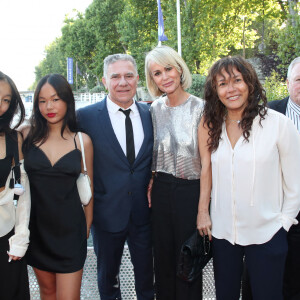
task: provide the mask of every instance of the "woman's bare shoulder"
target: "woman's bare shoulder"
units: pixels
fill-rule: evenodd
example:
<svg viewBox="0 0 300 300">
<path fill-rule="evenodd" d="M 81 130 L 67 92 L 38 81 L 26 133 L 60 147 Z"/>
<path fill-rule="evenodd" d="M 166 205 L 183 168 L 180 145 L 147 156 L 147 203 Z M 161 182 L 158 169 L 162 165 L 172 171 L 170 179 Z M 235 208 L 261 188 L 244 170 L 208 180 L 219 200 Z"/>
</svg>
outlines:
<svg viewBox="0 0 300 300">
<path fill-rule="evenodd" d="M 22 135 L 24 140 L 25 140 L 30 130 L 31 126 L 28 124 L 24 125 L 21 125 L 18 129 L 18 130 Z"/>
</svg>

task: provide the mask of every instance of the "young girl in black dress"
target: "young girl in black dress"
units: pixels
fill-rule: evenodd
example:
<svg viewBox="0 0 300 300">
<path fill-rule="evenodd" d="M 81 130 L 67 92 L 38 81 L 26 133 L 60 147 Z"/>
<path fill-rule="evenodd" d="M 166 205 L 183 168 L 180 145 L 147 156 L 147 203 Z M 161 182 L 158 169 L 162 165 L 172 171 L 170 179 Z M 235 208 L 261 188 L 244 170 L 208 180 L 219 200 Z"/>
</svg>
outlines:
<svg viewBox="0 0 300 300">
<path fill-rule="evenodd" d="M 28 226 L 30 210 L 30 191 L 26 173 L 23 166 L 23 155 L 21 150 L 22 140 L 21 134 L 10 128 L 15 115 L 19 112 L 19 119 L 14 128 L 17 128 L 24 121 L 25 112 L 23 104 L 14 82 L 6 75 L 0 72 L 0 294 L 0 298 L 7 300 L 29 300 L 29 288 L 26 262 L 23 257 L 27 249 L 29 241 L 29 233 Z M 14 205 L 14 187 L 9 185 L 12 177 L 12 167 L 15 165 L 14 154 L 18 148 L 19 158 L 21 165 L 21 183 L 26 191 L 19 197 L 17 206 Z"/>
<path fill-rule="evenodd" d="M 35 91 L 33 109 L 30 128 L 24 143 L 25 168 L 29 176 L 32 200 L 32 207 L 29 227 L 31 232 L 31 241 L 27 255 L 28 264 L 33 267 L 40 287 L 40 292 L 42 300 L 67 299 L 80 299 L 80 290 L 83 266 L 85 261 L 87 249 L 87 238 L 92 221 L 93 200 L 83 210 L 78 193 L 76 181 L 82 169 L 82 161 L 80 143 L 77 131 L 74 97 L 70 85 L 64 77 L 58 74 L 50 74 L 41 79 Z M 82 133 L 88 174 L 92 180 L 93 154 L 93 149 L 91 140 L 86 134 Z"/>
</svg>

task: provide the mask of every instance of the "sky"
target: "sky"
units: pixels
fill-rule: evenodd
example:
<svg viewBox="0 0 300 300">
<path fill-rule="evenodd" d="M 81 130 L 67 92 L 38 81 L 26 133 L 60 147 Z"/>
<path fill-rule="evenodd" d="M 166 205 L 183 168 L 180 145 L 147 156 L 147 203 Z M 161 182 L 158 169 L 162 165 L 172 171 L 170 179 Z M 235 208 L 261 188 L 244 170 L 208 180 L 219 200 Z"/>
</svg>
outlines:
<svg viewBox="0 0 300 300">
<path fill-rule="evenodd" d="M 0 0 L 0 26 L 1 30 L 0 37 L 0 70 L 12 78 L 16 85 L 19 91 L 27 91 L 35 79 L 34 69 L 45 56 L 44 51 L 46 46 L 50 44 L 57 37 L 61 36 L 61 30 L 66 14 L 72 14 L 73 8 L 83 13 L 93 0 L 5 0 Z"/>
</svg>

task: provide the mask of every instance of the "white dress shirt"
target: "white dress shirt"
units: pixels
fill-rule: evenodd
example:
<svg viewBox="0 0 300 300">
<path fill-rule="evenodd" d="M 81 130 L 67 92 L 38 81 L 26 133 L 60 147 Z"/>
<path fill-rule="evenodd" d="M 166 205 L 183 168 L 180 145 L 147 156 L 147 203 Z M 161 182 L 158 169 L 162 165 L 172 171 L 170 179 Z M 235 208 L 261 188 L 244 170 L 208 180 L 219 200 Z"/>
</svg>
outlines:
<svg viewBox="0 0 300 300">
<path fill-rule="evenodd" d="M 121 109 L 125 110 L 116 104 L 107 96 L 107 107 L 109 115 L 114 132 L 121 147 L 126 157 L 127 154 L 126 145 L 126 132 L 125 121 L 126 117 L 124 113 L 118 110 Z M 135 101 L 133 101 L 133 104 L 126 109 L 131 109 L 130 118 L 132 123 L 134 139 L 135 151 L 135 156 L 136 158 L 142 145 L 144 138 L 144 133 L 141 118 L 137 107 Z"/>
<path fill-rule="evenodd" d="M 31 204 L 30 197 L 30 192 L 29 181 L 26 173 L 24 169 L 24 160 L 20 161 L 21 165 L 21 184 L 25 189 L 25 193 L 20 196 L 16 208 L 13 201 L 14 195 L 14 190 L 9 188 L 9 182 L 11 178 L 11 173 L 6 182 L 5 189 L 0 192 L 0 237 L 7 235 L 15 226 L 15 233 L 9 240 L 9 253 L 14 256 L 23 257 L 28 247 L 29 239 L 29 231 L 28 227 L 29 221 Z"/>
<path fill-rule="evenodd" d="M 300 134 L 300 106 L 298 105 L 289 98 L 288 100 L 286 112 L 286 116 L 291 119 L 297 128 L 297 129 Z"/>
<path fill-rule="evenodd" d="M 282 226 L 287 232 L 292 224 L 297 224 L 296 217 L 300 208 L 300 186 L 299 182 L 300 174 L 300 136 L 291 120 L 276 111 L 269 109 L 260 127 L 258 116 L 254 119 L 248 142 L 241 136 L 233 149 L 227 135 L 225 123 L 223 125 L 220 143 L 218 149 L 211 155 L 212 167 L 212 178 L 213 182 L 211 199 L 212 235 L 219 239 L 226 239 L 231 243 L 240 245 L 261 244 L 270 240 Z"/>
</svg>

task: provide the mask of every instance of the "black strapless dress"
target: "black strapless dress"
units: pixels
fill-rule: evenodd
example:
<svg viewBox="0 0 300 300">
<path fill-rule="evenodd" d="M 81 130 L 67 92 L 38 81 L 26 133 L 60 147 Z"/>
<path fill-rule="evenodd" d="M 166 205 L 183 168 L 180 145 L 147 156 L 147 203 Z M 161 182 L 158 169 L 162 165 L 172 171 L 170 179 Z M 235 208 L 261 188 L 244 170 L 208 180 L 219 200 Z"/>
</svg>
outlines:
<svg viewBox="0 0 300 300">
<path fill-rule="evenodd" d="M 58 273 L 69 273 L 77 271 L 83 268 L 87 252 L 86 227 L 86 220 L 77 189 L 76 181 L 81 170 L 81 152 L 77 148 L 69 152 L 60 158 L 53 166 L 44 152 L 39 148 L 35 146 L 31 146 L 24 156 L 24 165 L 29 178 L 31 191 L 31 212 L 29 228 L 30 230 L 30 244 L 26 255 L 28 264 L 41 270 Z"/>
</svg>

